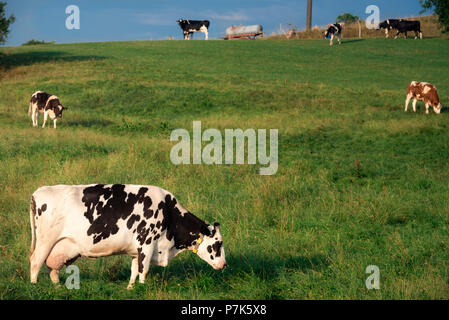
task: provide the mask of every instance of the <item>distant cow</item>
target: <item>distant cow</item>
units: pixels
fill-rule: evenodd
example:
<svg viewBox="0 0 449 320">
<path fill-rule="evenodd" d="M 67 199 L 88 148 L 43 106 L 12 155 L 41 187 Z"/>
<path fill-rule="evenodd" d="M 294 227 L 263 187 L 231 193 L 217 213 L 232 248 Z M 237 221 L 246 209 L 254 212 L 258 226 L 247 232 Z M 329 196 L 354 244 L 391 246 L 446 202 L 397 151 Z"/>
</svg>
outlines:
<svg viewBox="0 0 449 320">
<path fill-rule="evenodd" d="M 62 106 L 57 96 L 40 91 L 36 91 L 31 97 L 29 106 L 28 115 L 32 117 L 33 127 L 37 127 L 38 123 L 39 113 L 44 113 L 44 120 L 42 128 L 44 128 L 49 115 L 54 124 L 54 128 L 56 128 L 57 119 L 62 118 L 62 113 L 66 108 Z"/>
<path fill-rule="evenodd" d="M 397 29 L 397 26 L 400 21 L 402 21 L 402 19 L 387 19 L 379 24 L 377 30 L 384 29 L 385 29 L 385 34 L 386 38 L 389 38 L 389 31 L 395 29 Z"/>
<path fill-rule="evenodd" d="M 45 262 L 50 270 L 50 277 L 53 283 L 59 283 L 59 271 L 65 265 L 69 265 L 80 257 L 94 258 L 122 254 L 132 255 L 131 274 L 128 289 L 131 289 L 138 275 L 140 283 L 144 283 L 150 265 L 167 266 L 170 260 L 183 251 L 190 250 L 217 270 L 224 270 L 226 263 L 222 237 L 219 224 L 210 225 L 198 218 L 180 205 L 171 193 L 158 187 L 116 184 L 114 185 L 48 186 L 37 189 L 31 197 L 30 218 L 32 237 L 30 256 L 30 277 L 32 283 L 36 283 L 41 266 Z"/>
<path fill-rule="evenodd" d="M 407 112 L 409 103 L 411 99 L 414 99 L 413 104 L 413 111 L 416 112 L 416 107 L 417 101 L 423 101 L 426 106 L 426 114 L 429 114 L 429 109 L 431 105 L 434 109 L 435 113 L 439 114 L 441 113 L 442 105 L 439 100 L 438 94 L 435 86 L 429 83 L 425 82 L 420 82 L 414 81 L 409 84 L 405 106 L 405 112 Z"/>
<path fill-rule="evenodd" d="M 405 34 L 405 39 L 407 39 L 407 33 L 410 32 L 415 32 L 415 39 L 419 38 L 423 40 L 423 34 L 421 30 L 421 26 L 420 21 L 412 21 L 402 20 L 397 23 L 396 29 L 398 30 L 398 31 L 395 37 L 396 40 L 401 33 Z"/>
<path fill-rule="evenodd" d="M 337 23 L 335 24 L 330 25 L 325 33 L 325 38 L 329 38 L 330 36 L 330 45 L 333 46 L 333 40 L 336 36 L 339 44 L 341 44 L 342 32 L 342 26 L 339 24 Z"/>
<path fill-rule="evenodd" d="M 183 30 L 184 40 L 191 40 L 194 32 L 201 32 L 205 34 L 205 39 L 208 40 L 208 31 L 210 23 L 208 20 L 196 21 L 198 20 L 186 20 L 180 19 L 177 21 L 182 30 Z"/>
</svg>

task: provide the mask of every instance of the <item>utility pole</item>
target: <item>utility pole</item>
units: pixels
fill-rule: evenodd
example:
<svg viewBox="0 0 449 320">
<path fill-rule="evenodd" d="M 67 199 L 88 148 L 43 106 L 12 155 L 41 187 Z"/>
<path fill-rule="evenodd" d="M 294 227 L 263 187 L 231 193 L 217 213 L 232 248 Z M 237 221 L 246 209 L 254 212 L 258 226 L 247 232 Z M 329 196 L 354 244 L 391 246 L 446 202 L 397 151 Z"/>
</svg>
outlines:
<svg viewBox="0 0 449 320">
<path fill-rule="evenodd" d="M 311 30 L 312 26 L 312 0 L 308 0 L 307 7 L 307 27 L 306 25 L 307 30 Z"/>
</svg>

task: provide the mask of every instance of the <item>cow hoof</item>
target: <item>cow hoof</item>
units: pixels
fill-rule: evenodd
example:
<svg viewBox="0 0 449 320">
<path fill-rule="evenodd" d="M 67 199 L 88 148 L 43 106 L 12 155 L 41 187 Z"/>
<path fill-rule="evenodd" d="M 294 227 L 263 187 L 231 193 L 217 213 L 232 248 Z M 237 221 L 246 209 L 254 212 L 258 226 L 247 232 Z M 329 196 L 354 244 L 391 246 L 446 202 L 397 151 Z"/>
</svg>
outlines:
<svg viewBox="0 0 449 320">
<path fill-rule="evenodd" d="M 129 290 L 133 290 L 134 286 L 131 284 L 129 284 L 126 289 Z"/>
</svg>

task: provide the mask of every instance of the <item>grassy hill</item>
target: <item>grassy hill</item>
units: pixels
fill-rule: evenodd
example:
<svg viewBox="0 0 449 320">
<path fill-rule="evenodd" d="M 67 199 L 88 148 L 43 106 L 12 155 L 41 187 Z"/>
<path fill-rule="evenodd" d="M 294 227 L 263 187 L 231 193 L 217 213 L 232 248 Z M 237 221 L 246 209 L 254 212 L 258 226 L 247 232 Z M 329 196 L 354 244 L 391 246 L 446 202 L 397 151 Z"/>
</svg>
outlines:
<svg viewBox="0 0 449 320">
<path fill-rule="evenodd" d="M 397 299 L 447 299 L 449 290 L 449 170 L 449 113 L 424 115 L 422 103 L 418 113 L 403 113 L 407 84 L 413 80 L 428 81 L 436 85 L 444 106 L 449 106 L 449 41 L 442 39 L 398 41 L 379 39 L 345 41 L 342 46 L 330 48 L 327 40 L 292 41 L 180 41 L 95 43 L 9 48 L 0 50 L 0 299 Z M 229 269 L 219 273 L 188 251 L 173 260 L 167 268 L 151 267 L 146 284 L 127 292 L 131 258 L 126 256 L 76 261 L 81 273 L 81 290 L 54 289 L 43 266 L 37 286 L 29 285 L 28 253 L 30 244 L 29 205 L 31 193 L 44 184 L 124 183 L 157 185 L 173 192 L 183 205 L 202 219 L 221 223 Z M 194 165 L 174 166 L 170 160 L 170 132 L 177 127 L 192 131 L 192 121 L 201 120 L 203 129 L 279 129 L 279 170 L 275 176 L 259 176 L 259 165 Z M 32 128 L 27 113 L 30 95 L 37 90 L 44 90 L 58 95 L 67 110 L 57 129 Z M 381 290 L 367 291 L 365 268 L 376 264 L 380 269 Z M 66 277 L 63 269 L 61 276 L 63 285 Z"/>
</svg>

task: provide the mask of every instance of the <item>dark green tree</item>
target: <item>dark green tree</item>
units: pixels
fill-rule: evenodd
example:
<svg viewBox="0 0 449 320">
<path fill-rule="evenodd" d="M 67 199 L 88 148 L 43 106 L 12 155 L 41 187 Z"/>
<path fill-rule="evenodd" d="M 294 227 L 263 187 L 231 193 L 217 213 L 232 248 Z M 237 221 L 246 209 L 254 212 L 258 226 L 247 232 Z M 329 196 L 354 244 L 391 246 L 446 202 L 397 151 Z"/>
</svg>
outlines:
<svg viewBox="0 0 449 320">
<path fill-rule="evenodd" d="M 3 2 L 0 2 L 0 45 L 5 43 L 9 32 L 9 26 L 15 21 L 15 17 L 12 15 L 8 18 L 6 18 L 5 9 L 5 7 L 7 3 Z"/>
<path fill-rule="evenodd" d="M 433 11 L 438 17 L 442 31 L 445 33 L 449 32 L 449 0 L 420 0 L 420 3 L 424 10 L 420 13 L 422 13 L 429 10 L 433 10 Z"/>
<path fill-rule="evenodd" d="M 341 15 L 339 15 L 336 19 L 336 23 L 342 23 L 342 22 L 346 24 L 354 23 L 360 20 L 358 16 L 355 16 L 350 13 L 345 13 Z"/>
</svg>

